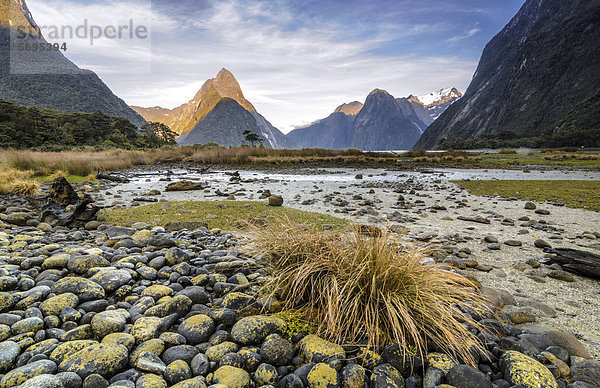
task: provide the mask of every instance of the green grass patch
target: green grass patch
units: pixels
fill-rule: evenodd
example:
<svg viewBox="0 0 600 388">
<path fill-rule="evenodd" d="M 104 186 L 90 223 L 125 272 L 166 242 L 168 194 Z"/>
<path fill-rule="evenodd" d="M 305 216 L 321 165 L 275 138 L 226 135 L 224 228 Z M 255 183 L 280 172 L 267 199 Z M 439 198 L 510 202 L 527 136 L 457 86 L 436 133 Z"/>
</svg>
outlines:
<svg viewBox="0 0 600 388">
<path fill-rule="evenodd" d="M 347 220 L 320 213 L 306 211 L 285 207 L 269 207 L 264 202 L 250 201 L 174 201 L 157 203 L 133 208 L 121 209 L 110 209 L 103 212 L 99 218 L 104 222 L 114 225 L 126 225 L 132 222 L 143 222 L 159 226 L 164 226 L 170 222 L 206 222 L 209 229 L 218 228 L 224 230 L 240 230 L 239 219 L 265 219 L 269 222 L 278 218 L 285 217 L 298 224 L 315 225 L 321 227 L 325 225 L 330 225 L 335 229 L 349 225 Z"/>
<path fill-rule="evenodd" d="M 503 197 L 514 197 L 526 200 L 531 200 L 540 202 L 549 201 L 559 201 L 572 208 L 584 208 L 596 211 L 600 211 L 600 181 L 564 180 L 476 180 L 472 181 L 453 181 L 453 182 L 466 189 L 472 194 L 477 195 L 495 195 Z"/>
</svg>

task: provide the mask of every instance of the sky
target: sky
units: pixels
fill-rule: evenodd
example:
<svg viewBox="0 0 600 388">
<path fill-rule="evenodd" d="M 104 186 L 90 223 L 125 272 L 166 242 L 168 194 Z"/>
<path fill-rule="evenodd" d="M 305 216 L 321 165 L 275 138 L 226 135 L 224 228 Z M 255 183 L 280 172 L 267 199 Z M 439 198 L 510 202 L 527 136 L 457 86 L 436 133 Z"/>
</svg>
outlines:
<svg viewBox="0 0 600 388">
<path fill-rule="evenodd" d="M 397 97 L 424 94 L 452 86 L 464 92 L 472 77 L 485 44 L 506 25 L 523 4 L 523 0 L 227 0 L 27 0 L 28 8 L 50 43 L 68 43 L 65 55 L 80 67 L 95 71 L 114 93 L 131 105 L 173 108 L 189 101 L 207 79 L 215 77 L 221 68 L 227 68 L 235 75 L 247 99 L 274 125 L 284 132 L 327 116 L 340 104 L 356 100 L 363 102 L 370 91 L 376 88 L 384 89 Z M 87 24 L 78 36 L 71 36 L 65 26 L 74 29 Z M 91 40 L 92 25 L 103 31 L 100 37 Z M 114 37 L 120 29 L 121 37 Z"/>
</svg>

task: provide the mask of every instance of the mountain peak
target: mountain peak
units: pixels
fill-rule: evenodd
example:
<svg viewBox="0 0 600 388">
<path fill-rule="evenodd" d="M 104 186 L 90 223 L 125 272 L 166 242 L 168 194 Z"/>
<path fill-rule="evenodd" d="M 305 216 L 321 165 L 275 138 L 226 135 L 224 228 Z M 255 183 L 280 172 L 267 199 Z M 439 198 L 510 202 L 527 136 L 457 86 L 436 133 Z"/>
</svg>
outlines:
<svg viewBox="0 0 600 388">
<path fill-rule="evenodd" d="M 389 93 L 385 90 L 377 88 L 375 89 L 369 93 L 369 96 L 376 94 L 384 94 L 389 95 Z"/>
<path fill-rule="evenodd" d="M 349 103 L 345 103 L 337 107 L 334 112 L 335 113 L 341 112 L 347 115 L 354 115 L 358 113 L 362 108 L 363 104 L 358 101 L 354 101 Z"/>
<path fill-rule="evenodd" d="M 410 96 L 409 99 L 411 98 L 419 102 L 426 107 L 442 104 L 454 99 L 462 97 L 462 93 L 454 87 L 445 88 L 435 92 L 420 96 Z"/>
</svg>

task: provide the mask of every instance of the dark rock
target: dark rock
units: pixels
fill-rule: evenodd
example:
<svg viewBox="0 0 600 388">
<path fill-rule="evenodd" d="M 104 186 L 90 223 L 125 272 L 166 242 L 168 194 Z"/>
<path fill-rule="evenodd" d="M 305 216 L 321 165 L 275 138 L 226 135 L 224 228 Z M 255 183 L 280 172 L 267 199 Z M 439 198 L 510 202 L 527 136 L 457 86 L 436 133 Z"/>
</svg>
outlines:
<svg viewBox="0 0 600 388">
<path fill-rule="evenodd" d="M 214 321 L 209 317 L 205 315 L 195 315 L 188 318 L 179 326 L 178 330 L 179 334 L 183 335 L 190 344 L 195 345 L 207 341 L 213 333 L 215 328 Z"/>
<path fill-rule="evenodd" d="M 84 379 L 83 383 L 82 388 L 105 388 L 109 386 L 109 384 L 101 375 L 97 374 L 91 374 Z"/>
<path fill-rule="evenodd" d="M 194 346 L 188 345 L 178 345 L 169 348 L 163 352 L 161 357 L 165 364 L 170 364 L 178 360 L 182 360 L 187 363 L 190 363 L 199 352 Z"/>
<path fill-rule="evenodd" d="M 165 190 L 165 191 L 169 192 L 170 191 L 188 191 L 203 190 L 207 187 L 206 186 L 199 182 L 185 181 L 184 179 L 183 181 L 179 181 L 168 184 Z"/>
<path fill-rule="evenodd" d="M 576 363 L 571 366 L 571 379 L 574 381 L 581 381 L 593 385 L 600 386 L 600 362 L 593 360 L 585 360 Z"/>
<path fill-rule="evenodd" d="M 268 206 L 271 206 L 278 207 L 283 205 L 283 199 L 281 196 L 277 196 L 271 195 L 273 196 L 268 197 Z"/>
<path fill-rule="evenodd" d="M 377 388 L 405 388 L 404 380 L 402 376 L 398 371 L 398 370 L 389 364 L 383 364 L 376 367 L 373 371 L 371 375 L 370 382 L 372 387 Z"/>
<path fill-rule="evenodd" d="M 479 370 L 467 365 L 455 365 L 446 375 L 448 384 L 458 387 L 465 388 L 492 388 L 492 383 L 486 375 Z"/>
<path fill-rule="evenodd" d="M 286 326 L 285 322 L 279 318 L 268 316 L 251 316 L 240 319 L 234 326 L 231 331 L 231 337 L 234 342 L 244 345 L 260 344 L 269 334 L 282 334 L 282 332 Z"/>
<path fill-rule="evenodd" d="M 261 347 L 260 351 L 260 355 L 267 363 L 278 366 L 287 365 L 292 359 L 294 355 L 294 349 L 291 343 L 277 334 L 271 334 L 266 338 Z"/>
<path fill-rule="evenodd" d="M 551 248 L 551 245 L 545 241 L 541 239 L 536 239 L 534 242 L 534 246 L 538 248 Z"/>
<path fill-rule="evenodd" d="M 54 181 L 51 186 L 50 193 L 47 200 L 50 202 L 58 203 L 64 206 L 70 205 L 78 203 L 80 199 L 70 183 L 63 177 L 61 177 Z"/>
</svg>

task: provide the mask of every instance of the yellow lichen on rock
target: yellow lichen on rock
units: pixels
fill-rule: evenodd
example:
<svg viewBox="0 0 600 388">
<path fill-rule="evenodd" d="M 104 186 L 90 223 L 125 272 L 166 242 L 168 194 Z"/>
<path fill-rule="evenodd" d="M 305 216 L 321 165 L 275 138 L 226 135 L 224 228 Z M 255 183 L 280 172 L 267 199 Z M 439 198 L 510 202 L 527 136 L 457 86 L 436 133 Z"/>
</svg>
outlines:
<svg viewBox="0 0 600 388">
<path fill-rule="evenodd" d="M 307 377 L 308 384 L 310 388 L 335 388 L 339 386 L 337 371 L 329 365 L 323 363 L 319 363 L 314 366 L 310 371 Z"/>
<path fill-rule="evenodd" d="M 54 349 L 50 355 L 50 359 L 54 361 L 59 364 L 67 357 L 85 348 L 98 343 L 97 341 L 89 340 L 75 340 L 73 341 L 65 342 Z"/>
<path fill-rule="evenodd" d="M 506 351 L 499 362 L 504 375 L 504 379 L 514 385 L 521 385 L 527 388 L 557 388 L 558 386 L 551 372 L 546 367 L 536 360 L 522 353 L 515 351 Z"/>
<path fill-rule="evenodd" d="M 325 340 L 315 335 L 308 335 L 299 342 L 300 351 L 304 359 L 308 362 L 319 362 L 326 361 L 332 358 L 344 359 L 346 356 L 343 347 Z"/>
<path fill-rule="evenodd" d="M 75 294 L 71 293 L 64 293 L 59 295 L 52 297 L 44 301 L 40 304 L 39 308 L 45 316 L 52 315 L 58 316 L 63 309 L 67 307 L 76 308 L 79 303 L 79 298 Z"/>
<path fill-rule="evenodd" d="M 214 372 L 213 379 L 213 384 L 221 384 L 225 385 L 230 388 L 247 388 L 250 384 L 250 376 L 245 370 L 231 366 L 222 366 Z"/>
<path fill-rule="evenodd" d="M 440 353 L 429 353 L 426 358 L 429 366 L 442 370 L 445 374 L 449 372 L 454 366 L 458 365 L 458 362 L 451 357 L 447 355 Z"/>
</svg>

